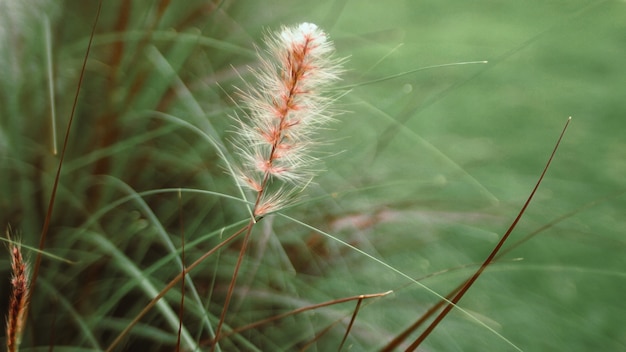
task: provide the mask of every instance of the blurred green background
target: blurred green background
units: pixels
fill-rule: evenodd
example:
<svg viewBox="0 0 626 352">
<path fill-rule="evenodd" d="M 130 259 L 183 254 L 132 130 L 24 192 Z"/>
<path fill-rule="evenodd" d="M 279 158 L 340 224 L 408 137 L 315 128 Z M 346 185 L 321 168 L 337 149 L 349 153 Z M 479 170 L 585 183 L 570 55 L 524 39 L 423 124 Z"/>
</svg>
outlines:
<svg viewBox="0 0 626 352">
<path fill-rule="evenodd" d="M 398 273 L 402 272 L 442 295 L 472 274 L 513 220 L 532 189 L 569 115 L 572 121 L 547 177 L 505 248 L 525 239 L 485 272 L 459 304 L 484 326 L 455 309 L 425 342 L 423 351 L 496 351 L 515 350 L 534 351 L 626 350 L 626 264 L 624 230 L 626 147 L 624 128 L 626 81 L 626 1 L 261 1 L 104 1 L 70 137 L 46 251 L 71 262 L 45 257 L 22 347 L 27 351 L 55 344 L 58 350 L 102 350 L 133 316 L 180 270 L 181 233 L 185 233 L 187 264 L 236 230 L 248 216 L 244 205 L 225 196 L 240 197 L 215 148 L 203 135 L 212 137 L 229 152 L 235 89 L 253 81 L 246 67 L 256 65 L 255 50 L 266 32 L 305 21 L 319 24 L 335 43 L 338 57 L 349 57 L 340 89 L 351 90 L 337 104 L 343 113 L 327 132 L 326 167 L 300 204 L 258 224 L 226 323 L 234 328 L 298 307 L 354 295 L 395 290 L 391 296 L 365 302 L 344 349 L 377 350 L 421 316 L 439 298 Z M 0 217 L 3 228 L 10 224 L 28 246 L 37 246 L 58 161 L 52 153 L 51 113 L 54 109 L 60 145 L 65 130 L 98 1 L 36 1 L 27 5 L 11 0 L 0 0 Z M 223 350 L 296 350 L 337 319 L 341 321 L 312 345 L 311 350 L 336 350 L 355 305 L 344 303 L 270 324 L 223 342 Z M 236 246 L 212 257 L 193 273 L 188 284 L 184 324 L 191 340 L 206 341 L 216 320 L 238 251 Z M 167 314 L 178 311 L 179 286 L 136 328 L 123 349 L 173 350 L 177 330 Z M 0 255 L 2 307 L 7 305 L 9 266 L 7 252 Z M 431 68 L 440 64 L 484 62 Z"/>
</svg>

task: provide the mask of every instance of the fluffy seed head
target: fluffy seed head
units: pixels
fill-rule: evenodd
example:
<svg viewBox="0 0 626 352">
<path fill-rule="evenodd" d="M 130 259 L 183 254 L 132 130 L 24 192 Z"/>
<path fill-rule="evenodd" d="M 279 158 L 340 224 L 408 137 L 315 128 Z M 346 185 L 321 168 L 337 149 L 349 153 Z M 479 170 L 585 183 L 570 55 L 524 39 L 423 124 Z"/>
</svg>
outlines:
<svg viewBox="0 0 626 352">
<path fill-rule="evenodd" d="M 294 27 L 283 27 L 280 32 L 268 35 L 265 40 L 267 46 L 266 51 L 259 53 L 260 67 L 251 71 L 258 81 L 256 86 L 248 85 L 247 91 L 240 94 L 244 118 L 238 118 L 236 148 L 241 160 L 237 176 L 241 183 L 257 193 L 255 215 L 260 216 L 284 206 L 286 198 L 310 182 L 315 173 L 316 159 L 311 152 L 318 142 L 318 128 L 332 120 L 333 112 L 328 108 L 335 98 L 325 92 L 329 85 L 338 79 L 341 60 L 333 59 L 334 46 L 322 30 L 312 23 L 303 23 Z M 281 184 L 271 186 L 275 182 Z"/>
</svg>

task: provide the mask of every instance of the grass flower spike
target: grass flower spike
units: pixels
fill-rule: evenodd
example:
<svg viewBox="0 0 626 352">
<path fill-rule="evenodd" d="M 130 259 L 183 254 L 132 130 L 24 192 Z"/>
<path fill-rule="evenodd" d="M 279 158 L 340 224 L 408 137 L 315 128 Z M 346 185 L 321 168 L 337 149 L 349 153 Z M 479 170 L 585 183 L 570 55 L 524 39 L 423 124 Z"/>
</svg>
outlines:
<svg viewBox="0 0 626 352">
<path fill-rule="evenodd" d="M 17 351 L 24 326 L 30 293 L 29 288 L 29 280 L 28 267 L 22 255 L 21 246 L 16 243 L 10 243 L 9 248 L 11 259 L 11 267 L 12 271 L 11 284 L 11 294 L 6 329 L 6 333 L 7 351 L 12 352 Z"/>
<path fill-rule="evenodd" d="M 333 59 L 334 47 L 322 30 L 312 23 L 303 23 L 295 27 L 285 27 L 281 31 L 266 38 L 267 51 L 259 54 L 261 66 L 251 71 L 258 80 L 258 87 L 248 86 L 248 91 L 241 94 L 242 106 L 245 112 L 244 120 L 240 119 L 235 144 L 242 161 L 237 177 L 243 185 L 255 191 L 257 195 L 253 212 L 256 217 L 278 210 L 290 201 L 294 193 L 305 187 L 314 176 L 316 159 L 311 152 L 317 141 L 317 130 L 332 119 L 334 113 L 328 108 L 334 97 L 326 95 L 328 86 L 339 78 L 341 60 Z"/>
</svg>

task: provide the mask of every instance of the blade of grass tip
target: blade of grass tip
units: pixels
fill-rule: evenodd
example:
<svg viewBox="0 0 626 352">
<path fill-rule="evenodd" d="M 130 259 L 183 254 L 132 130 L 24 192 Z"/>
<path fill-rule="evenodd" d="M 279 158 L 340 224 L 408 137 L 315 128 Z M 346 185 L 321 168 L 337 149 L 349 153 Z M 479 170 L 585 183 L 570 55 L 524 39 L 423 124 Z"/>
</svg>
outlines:
<svg viewBox="0 0 626 352">
<path fill-rule="evenodd" d="M 181 260 L 182 264 L 181 277 L 181 296 L 179 314 L 179 326 L 177 334 L 176 352 L 180 351 L 181 336 L 182 330 L 184 309 L 185 287 L 185 279 L 186 275 L 183 274 L 185 270 L 185 240 L 184 233 L 185 235 L 184 226 L 183 216 L 182 209 L 182 192 L 179 188 L 178 197 L 179 215 L 179 219 L 181 235 Z"/>
<path fill-rule="evenodd" d="M 61 172 L 64 158 L 66 153 L 70 133 L 83 80 L 87 62 L 92 44 L 93 39 L 101 11 L 103 0 L 99 0 L 98 6 L 92 29 L 82 65 L 75 95 L 64 139 L 59 161 L 52 189 L 39 243 L 39 251 L 36 257 L 31 280 L 31 293 L 34 293 L 35 285 L 37 280 L 42 258 L 41 251 L 44 247 L 51 219 Z"/>
<path fill-rule="evenodd" d="M 50 21 L 48 16 L 44 14 L 44 34 L 46 49 L 46 57 L 48 76 L 48 86 L 50 105 L 50 116 L 51 144 L 52 154 L 56 156 L 58 151 L 57 150 L 56 116 L 56 112 L 54 95 L 54 82 L 52 60 L 52 43 Z"/>
<path fill-rule="evenodd" d="M 554 148 L 539 178 L 529 196 L 518 214 L 501 239 L 483 263 L 469 280 L 467 280 L 459 291 L 421 335 L 409 346 L 406 351 L 414 351 L 420 345 L 451 310 L 460 300 L 487 267 L 491 264 L 495 257 L 514 229 L 526 210 L 543 179 L 555 155 L 557 150 L 571 120 L 570 116 L 562 130 Z"/>
<path fill-rule="evenodd" d="M 142 310 L 126 327 L 122 332 L 120 332 L 113 342 L 109 346 L 106 350 L 108 352 L 112 352 L 113 350 L 138 322 L 146 314 L 158 303 L 161 298 L 181 280 L 183 276 L 187 275 L 192 270 L 200 264 L 211 255 L 227 244 L 231 242 L 247 229 L 247 226 L 237 231 L 232 235 L 204 254 L 191 264 L 168 283 Z"/>
</svg>

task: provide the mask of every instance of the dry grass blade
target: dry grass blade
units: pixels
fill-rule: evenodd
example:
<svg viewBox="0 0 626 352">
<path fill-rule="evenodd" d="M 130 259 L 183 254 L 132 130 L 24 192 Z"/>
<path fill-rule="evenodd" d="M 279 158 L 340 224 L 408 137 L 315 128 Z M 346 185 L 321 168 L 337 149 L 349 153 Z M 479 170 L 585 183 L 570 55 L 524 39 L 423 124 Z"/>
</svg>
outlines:
<svg viewBox="0 0 626 352">
<path fill-rule="evenodd" d="M 405 351 L 414 351 L 430 334 L 460 300 L 478 278 L 484 271 L 494 260 L 499 251 L 514 229 L 526 210 L 543 179 L 555 155 L 557 150 L 571 120 L 571 116 L 567 121 L 545 166 L 541 174 L 532 191 L 518 214 L 506 232 L 483 263 L 470 279 L 468 279 L 435 319 L 426 329 Z"/>
<path fill-rule="evenodd" d="M 533 190 L 517 216 L 505 234 L 485 261 L 479 268 L 475 274 L 450 292 L 445 298 L 450 301 L 441 300 L 426 312 L 414 323 L 397 336 L 384 347 L 381 351 L 386 352 L 392 351 L 398 348 L 401 343 L 412 333 L 416 330 L 437 311 L 446 304 L 446 308 L 440 314 L 435 321 L 433 321 L 427 330 L 423 332 L 407 351 L 414 350 L 430 333 L 460 299 L 482 272 L 499 256 L 498 253 L 504 243 L 521 218 L 539 186 L 559 146 L 571 119 L 571 116 L 567 121 L 547 162 Z"/>
</svg>

